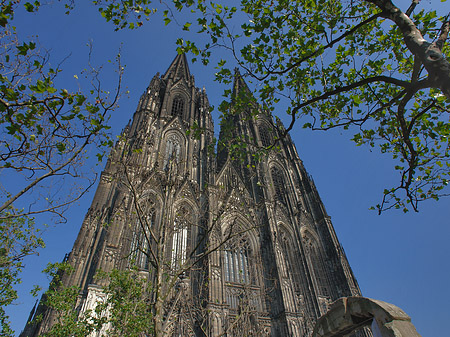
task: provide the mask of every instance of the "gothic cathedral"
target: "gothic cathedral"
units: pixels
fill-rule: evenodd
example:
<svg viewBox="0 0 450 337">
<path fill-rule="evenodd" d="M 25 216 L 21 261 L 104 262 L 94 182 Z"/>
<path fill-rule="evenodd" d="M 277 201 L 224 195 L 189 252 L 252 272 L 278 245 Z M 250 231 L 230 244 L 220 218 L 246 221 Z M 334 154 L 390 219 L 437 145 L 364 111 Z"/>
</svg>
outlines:
<svg viewBox="0 0 450 337">
<path fill-rule="evenodd" d="M 125 128 L 108 160 L 95 195 L 67 261 L 76 270 L 61 277 L 65 285 L 77 285 L 80 289 L 77 311 L 81 314 L 106 298 L 103 291 L 106 282 L 95 277 L 98 271 L 134 270 L 151 284 L 150 296 L 146 300 L 155 319 L 153 326 L 158 336 L 282 336 L 303 337 L 310 336 L 315 322 L 327 309 L 329 304 L 340 297 L 360 295 L 360 290 L 313 182 L 304 167 L 289 134 L 283 134 L 283 126 L 254 102 L 247 100 L 247 107 L 237 109 L 231 104 L 232 113 L 221 122 L 219 145 L 215 150 L 213 123 L 206 91 L 196 88 L 185 55 L 178 55 L 164 75 L 156 75 L 142 96 L 132 120 Z M 49 329 L 55 322 L 55 313 L 41 304 L 31 316 L 41 313 L 43 319 L 38 324 L 30 322 L 20 336 L 37 336 Z M 235 101 L 250 91 L 237 71 L 232 89 Z M 235 150 L 237 138 L 247 151 Z M 256 161 L 254 149 L 265 149 Z M 90 335 L 100 337 L 101 331 Z"/>
</svg>

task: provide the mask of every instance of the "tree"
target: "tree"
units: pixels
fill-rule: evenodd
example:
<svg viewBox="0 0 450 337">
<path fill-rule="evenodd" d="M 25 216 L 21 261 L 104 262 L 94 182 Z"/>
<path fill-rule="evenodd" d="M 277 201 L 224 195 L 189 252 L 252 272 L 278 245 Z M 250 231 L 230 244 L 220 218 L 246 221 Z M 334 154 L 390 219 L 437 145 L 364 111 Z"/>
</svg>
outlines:
<svg viewBox="0 0 450 337">
<path fill-rule="evenodd" d="M 45 332 L 42 336 L 49 337 L 56 337 L 73 336 L 86 337 L 95 331 L 104 332 L 108 336 L 140 336 L 151 331 L 151 313 L 148 307 L 149 293 L 147 280 L 141 277 L 137 268 L 123 271 L 114 270 L 109 273 L 99 272 L 98 277 L 109 280 L 103 289 L 103 297 L 91 308 L 84 308 L 81 313 L 77 308 L 77 301 L 81 290 L 76 286 L 64 286 L 63 281 L 64 275 L 70 274 L 75 270 L 69 263 L 63 263 L 49 264 L 44 271 L 51 279 L 50 287 L 43 296 L 42 304 L 53 311 L 54 323 L 49 331 Z M 39 314 L 34 320 L 38 323 L 43 317 Z"/>
<path fill-rule="evenodd" d="M 180 50 L 192 52 L 200 57 L 203 63 L 208 63 L 215 48 L 226 49 L 255 83 L 258 98 L 271 112 L 282 103 L 287 105 L 286 112 L 290 119 L 286 132 L 293 128 L 299 118 L 310 118 L 302 127 L 323 130 L 339 127 L 355 130 L 352 140 L 358 145 L 379 146 L 381 152 L 391 154 L 400 177 L 398 185 L 384 190 L 382 201 L 376 207 L 379 212 L 392 208 L 417 211 L 419 202 L 428 199 L 437 199 L 447 193 L 445 189 L 449 181 L 448 139 L 450 128 L 448 121 L 450 70 L 448 55 L 449 16 L 440 16 L 433 10 L 422 10 L 414 14 L 419 1 L 413 0 L 404 12 L 391 1 L 320 0 L 304 1 L 242 0 L 239 8 L 218 2 L 212 3 L 185 1 L 176 2 L 177 9 L 194 8 L 199 14 L 196 21 L 200 33 L 208 36 L 210 41 L 201 45 L 195 42 L 179 40 Z M 232 74 L 225 59 L 218 61 L 217 81 L 230 82 Z M 167 21 L 175 17 L 174 11 L 165 11 Z M 188 22 L 184 27 L 188 30 L 192 23 Z"/>
<path fill-rule="evenodd" d="M 3 177 L 0 186 L 0 229 L 2 236 L 0 247 L 0 278 L 1 290 L 0 311 L 3 333 L 11 334 L 4 308 L 18 297 L 13 285 L 21 282 L 20 273 L 24 267 L 22 258 L 36 253 L 45 246 L 41 237 L 42 223 L 36 223 L 35 216 L 42 214 L 56 215 L 57 221 L 65 221 L 64 213 L 68 206 L 82 197 L 95 182 L 96 178 L 90 167 L 85 167 L 86 152 L 96 146 L 99 161 L 112 143 L 109 137 L 107 121 L 111 112 L 116 108 L 120 94 L 123 69 L 119 55 L 113 64 L 117 66 L 117 82 L 111 93 L 103 88 L 100 69 L 93 66 L 90 61 L 79 82 L 89 86 L 89 90 L 68 90 L 55 84 L 62 65 L 53 68 L 49 63 L 50 53 L 33 40 L 19 40 L 13 20 L 14 14 L 20 2 L 16 1 L 2 1 L 0 19 L 0 124 L 2 135 L 0 142 L 0 169 Z M 39 3 L 27 3 L 23 4 L 29 12 L 38 11 Z"/>
<path fill-rule="evenodd" d="M 55 321 L 51 330 L 44 334 L 45 337 L 53 337 L 72 336 L 81 337 L 86 336 L 96 329 L 99 329 L 105 323 L 106 319 L 102 314 L 105 306 L 104 302 L 99 303 L 98 307 L 93 310 L 87 310 L 81 314 L 76 310 L 76 304 L 79 293 L 79 288 L 75 286 L 64 287 L 62 280 L 64 273 L 72 273 L 73 267 L 64 262 L 62 263 L 49 263 L 47 267 L 43 272 L 47 274 L 50 279 L 50 283 L 49 288 L 43 297 L 45 305 L 52 308 L 55 313 Z M 37 315 L 36 320 L 42 319 L 41 315 Z"/>
<path fill-rule="evenodd" d="M 0 109 L 2 113 L 0 121 L 3 131 L 0 156 L 2 173 L 15 179 L 22 176 L 13 186 L 6 184 L 2 187 L 0 212 L 10 209 L 7 218 L 29 216 L 49 211 L 61 217 L 65 207 L 82 196 L 86 189 L 64 192 L 69 197 L 60 200 L 53 184 L 70 183 L 71 178 L 82 179 L 84 175 L 83 164 L 84 153 L 88 146 L 95 144 L 101 149 L 110 145 L 111 141 L 105 131 L 109 128 L 106 124 L 109 112 L 116 107 L 120 91 L 122 69 L 119 61 L 117 90 L 112 94 L 112 100 L 108 101 L 108 93 L 102 89 L 98 70 L 92 67 L 86 75 L 91 78 L 92 88 L 89 95 L 81 91 L 70 93 L 65 89 L 57 89 L 53 83 L 60 70 L 47 67 L 45 54 L 37 50 L 34 42 L 19 44 L 13 32 L 6 29 L 3 32 L 2 67 Z M 15 214 L 10 208 L 30 195 L 34 195 L 35 200 L 27 200 L 28 208 Z M 90 180 L 88 187 L 94 183 Z"/>
<path fill-rule="evenodd" d="M 4 308 L 14 302 L 18 297 L 15 287 L 21 281 L 20 274 L 24 267 L 22 260 L 26 256 L 34 253 L 40 248 L 44 248 L 44 243 L 40 236 L 40 230 L 36 228 L 35 224 L 33 219 L 26 216 L 18 217 L 8 217 L 8 210 L 2 212 L 4 219 L 0 219 L 0 313 L 1 335 L 8 336 L 13 333 L 9 326 L 9 321 Z"/>
</svg>

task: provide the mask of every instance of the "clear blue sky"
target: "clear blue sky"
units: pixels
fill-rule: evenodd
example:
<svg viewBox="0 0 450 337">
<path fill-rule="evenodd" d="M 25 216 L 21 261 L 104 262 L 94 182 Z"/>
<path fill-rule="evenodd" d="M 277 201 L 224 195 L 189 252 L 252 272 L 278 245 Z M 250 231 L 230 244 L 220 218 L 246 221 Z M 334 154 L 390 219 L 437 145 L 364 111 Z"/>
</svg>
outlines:
<svg viewBox="0 0 450 337">
<path fill-rule="evenodd" d="M 313 132 L 298 128 L 291 134 L 307 170 L 313 177 L 364 295 L 392 303 L 400 307 L 410 315 L 418 331 L 422 336 L 439 337 L 448 335 L 447 323 L 450 316 L 448 283 L 450 279 L 450 246 L 448 242 L 450 235 L 450 198 L 422 204 L 419 213 L 404 214 L 398 211 L 391 211 L 380 215 L 367 209 L 380 201 L 383 189 L 398 179 L 389 157 L 363 147 L 357 147 L 349 141 L 352 135 L 350 131 Z M 118 134 L 132 116 L 140 96 L 156 72 L 164 72 L 176 54 L 175 40 L 183 34 L 176 26 L 164 27 L 160 20 L 144 24 L 140 30 L 113 32 L 113 27 L 103 21 L 95 9 L 86 4 L 80 4 L 70 16 L 61 15 L 65 11 L 58 2 L 54 7 L 43 7 L 38 15 L 23 13 L 17 15 L 16 26 L 22 36 L 38 35 L 40 43 L 50 50 L 52 64 L 56 65 L 67 56 L 72 54 L 62 67 L 64 71 L 59 78 L 60 86 L 76 86 L 74 75 L 80 76 L 81 70 L 86 67 L 88 54 L 87 41 L 92 40 L 94 48 L 94 63 L 107 65 L 107 59 L 113 59 L 122 42 L 122 61 L 126 66 L 124 82 L 130 92 L 129 98 L 122 99 L 120 108 L 112 116 L 113 133 Z M 40 272 L 49 261 L 60 261 L 71 248 L 93 196 L 93 191 L 69 211 L 67 224 L 51 225 L 45 235 L 47 247 L 41 251 L 40 256 L 27 259 L 23 283 L 20 287 L 21 296 L 16 305 L 9 309 L 14 328 L 20 332 L 34 303 L 34 299 L 27 295 L 33 284 L 47 285 L 47 280 Z M 210 102 L 216 106 L 220 103 L 223 87 L 214 82 L 214 68 L 206 68 L 199 64 L 191 64 L 190 68 L 198 87 L 206 87 Z M 441 3 L 437 0 L 422 0 L 422 5 L 440 8 L 444 14 L 450 11 L 449 3 Z M 113 88 L 114 76 L 105 75 L 104 84 Z M 409 0 L 394 1 L 404 8 Z M 214 124 L 218 125 L 217 111 Z"/>
</svg>

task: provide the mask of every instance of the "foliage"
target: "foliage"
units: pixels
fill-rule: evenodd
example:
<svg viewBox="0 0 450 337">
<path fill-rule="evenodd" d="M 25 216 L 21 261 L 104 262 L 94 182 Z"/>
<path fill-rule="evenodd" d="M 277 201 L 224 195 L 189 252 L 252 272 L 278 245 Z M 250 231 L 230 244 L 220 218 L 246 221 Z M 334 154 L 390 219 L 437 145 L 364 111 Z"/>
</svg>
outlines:
<svg viewBox="0 0 450 337">
<path fill-rule="evenodd" d="M 151 286 L 146 278 L 139 274 L 138 269 L 124 270 L 118 270 L 114 269 L 109 273 L 100 272 L 99 276 L 108 279 L 108 284 L 104 288 L 104 292 L 108 299 L 107 304 L 108 320 L 109 328 L 106 336 L 123 336 L 138 337 L 142 336 L 142 331 L 150 335 L 153 330 L 152 312 L 150 307 L 151 297 Z"/>
<path fill-rule="evenodd" d="M 117 90 L 108 103 L 108 95 L 100 86 L 98 70 L 92 68 L 84 75 L 91 77 L 93 86 L 89 94 L 80 91 L 72 92 L 54 87 L 54 79 L 61 70 L 48 67 L 45 53 L 38 51 L 34 42 L 24 42 L 20 45 L 13 30 L 3 29 L 1 39 L 3 47 L 0 52 L 1 63 L 0 84 L 0 124 L 3 136 L 0 142 L 0 167 L 4 175 L 18 179 L 22 175 L 22 181 L 13 186 L 5 184 L 2 189 L 0 212 L 30 195 L 36 195 L 35 205 L 19 215 L 9 214 L 13 216 L 50 212 L 61 215 L 66 206 L 78 198 L 85 192 L 85 188 L 71 192 L 65 191 L 69 196 L 63 200 L 59 199 L 54 190 L 48 190 L 46 196 L 38 195 L 45 189 L 58 181 L 66 184 L 72 180 L 82 178 L 85 173 L 82 167 L 85 149 L 92 144 L 96 144 L 100 150 L 112 144 L 107 134 L 108 127 L 106 123 L 110 111 L 116 107 L 120 86 L 120 78 Z"/>
<path fill-rule="evenodd" d="M 48 332 L 44 333 L 44 337 L 88 336 L 93 331 L 101 332 L 101 336 L 121 336 L 140 337 L 144 331 L 149 334 L 152 330 L 151 309 L 149 305 L 151 288 L 146 278 L 142 277 L 136 269 L 120 271 L 115 269 L 108 273 L 100 271 L 97 276 L 99 280 L 106 283 L 102 290 L 105 300 L 97 302 L 94 308 L 80 312 L 77 307 L 80 290 L 77 286 L 64 286 L 63 277 L 71 274 L 75 270 L 67 263 L 49 264 L 44 271 L 51 279 L 49 290 L 43 295 L 43 305 L 52 310 L 56 322 Z M 43 318 L 38 316 L 34 319 L 38 322 Z"/>
<path fill-rule="evenodd" d="M 13 332 L 9 326 L 9 321 L 4 309 L 18 298 L 17 292 L 14 288 L 15 285 L 21 282 L 20 274 L 24 267 L 22 260 L 27 255 L 33 254 L 40 248 L 44 248 L 44 243 L 40 237 L 40 230 L 35 227 L 34 219 L 26 216 L 14 217 L 8 217 L 10 213 L 20 214 L 20 211 L 15 210 L 11 211 L 11 206 L 6 210 L 1 212 L 2 218 L 0 218 L 0 312 L 1 336 L 12 336 Z"/>
<path fill-rule="evenodd" d="M 311 119 L 302 126 L 322 131 L 338 127 L 354 130 L 353 141 L 358 145 L 378 146 L 382 153 L 390 153 L 400 177 L 399 185 L 385 190 L 382 202 L 376 207 L 380 211 L 394 207 L 406 211 L 410 208 L 417 211 L 419 202 L 430 198 L 436 199 L 445 194 L 444 189 L 450 178 L 449 146 L 448 139 L 450 128 L 448 121 L 450 90 L 450 67 L 448 58 L 449 48 L 446 42 L 450 25 L 448 17 L 440 16 L 433 10 L 422 10 L 412 15 L 419 1 L 413 0 L 410 7 L 403 12 L 390 1 L 320 0 L 303 1 L 242 0 L 239 7 L 216 2 L 192 1 L 181 0 L 174 3 L 177 9 L 191 8 L 199 14 L 196 18 L 198 32 L 209 37 L 209 41 L 202 45 L 189 41 L 178 40 L 180 52 L 190 51 L 206 64 L 210 61 L 213 48 L 227 49 L 248 76 L 256 82 L 257 88 L 255 93 L 264 106 L 274 112 L 280 104 L 287 104 L 286 114 L 291 118 L 286 131 L 290 131 L 299 118 Z M 217 80 L 229 83 L 234 75 L 223 58 L 217 65 Z M 175 17 L 167 10 L 165 19 L 169 21 Z"/>
<path fill-rule="evenodd" d="M 129 0 L 125 1 L 117 0 L 92 0 L 92 3 L 97 7 L 100 14 L 107 22 L 111 22 L 115 27 L 115 30 L 126 29 L 135 29 L 141 27 L 144 21 L 149 20 L 150 16 L 156 12 L 156 8 L 150 7 L 152 0 Z M 27 12 L 37 12 L 42 5 L 53 4 L 47 0 L 41 1 L 36 0 L 34 1 L 5 0 L 1 2 L 0 26 L 5 27 L 13 20 L 15 12 L 19 5 L 23 4 Z M 75 0 L 59 0 L 64 4 L 65 10 L 65 14 L 69 14 L 75 8 L 76 4 Z"/>
<path fill-rule="evenodd" d="M 99 12 L 108 22 L 111 21 L 115 26 L 115 30 L 124 29 L 124 28 L 133 29 L 137 28 L 143 25 L 143 20 L 148 20 L 150 15 L 156 12 L 156 8 L 150 8 L 151 0 L 145 0 L 121 1 L 113 0 L 94 0 L 93 3 L 99 6 Z"/>
<path fill-rule="evenodd" d="M 23 268 L 23 258 L 36 252 L 44 246 L 39 229 L 43 225 L 35 225 L 33 216 L 44 213 L 56 215 L 59 220 L 65 221 L 63 213 L 71 203 L 77 200 L 94 184 L 96 177 L 89 168 L 83 167 L 88 149 L 95 146 L 99 160 L 113 143 L 108 134 L 109 127 L 107 123 L 110 112 L 116 108 L 121 89 L 121 80 L 123 71 L 119 55 L 116 60 L 118 80 L 111 93 L 102 87 L 100 69 L 93 67 L 89 61 L 89 65 L 83 73 L 84 78 L 78 79 L 79 89 L 73 91 L 56 85 L 57 76 L 61 71 L 60 66 L 51 67 L 49 63 L 50 54 L 34 40 L 20 40 L 14 26 L 14 14 L 20 4 L 29 12 L 39 11 L 40 2 L 2 1 L 0 7 L 0 128 L 2 136 L 0 140 L 0 168 L 2 176 L 0 187 L 0 228 L 3 234 L 0 248 L 2 261 L 0 279 L 1 287 L 1 326 L 5 335 L 12 333 L 4 311 L 5 306 L 10 304 L 18 297 L 13 285 L 21 282 L 20 273 Z M 89 90 L 81 90 L 82 83 L 88 83 Z"/>
<path fill-rule="evenodd" d="M 80 289 L 75 286 L 65 287 L 62 281 L 63 272 L 69 274 L 73 271 L 73 267 L 66 263 L 55 263 L 48 265 L 44 271 L 49 277 L 51 281 L 48 291 L 43 296 L 43 304 L 54 311 L 56 321 L 50 330 L 43 335 L 45 337 L 65 337 L 67 336 L 82 337 L 88 336 L 92 331 L 100 329 L 102 325 L 106 322 L 106 318 L 102 315 L 103 307 L 101 304 L 93 311 L 89 310 L 86 311 L 80 316 L 76 307 Z M 35 319 L 38 321 L 42 319 L 39 315 Z"/>
</svg>

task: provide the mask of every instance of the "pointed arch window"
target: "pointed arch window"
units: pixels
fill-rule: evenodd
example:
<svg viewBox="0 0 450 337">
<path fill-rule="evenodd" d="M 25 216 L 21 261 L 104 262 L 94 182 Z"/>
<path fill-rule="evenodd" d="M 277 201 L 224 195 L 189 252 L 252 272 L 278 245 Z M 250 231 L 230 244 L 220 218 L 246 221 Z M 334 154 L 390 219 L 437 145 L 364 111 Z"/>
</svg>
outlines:
<svg viewBox="0 0 450 337">
<path fill-rule="evenodd" d="M 149 270 L 150 246 L 150 228 L 154 227 L 156 216 L 155 208 L 151 208 L 145 220 L 141 222 L 141 218 L 136 220 L 135 229 L 132 235 L 131 249 L 129 259 L 131 264 L 136 266 L 142 270 Z"/>
<path fill-rule="evenodd" d="M 319 294 L 323 295 L 324 296 L 329 296 L 329 293 L 327 283 L 327 279 L 325 273 L 325 265 L 320 253 L 319 253 L 317 248 L 318 247 L 315 246 L 311 247 L 310 256 L 312 264 L 314 267 L 314 271 L 318 285 L 319 289 Z"/>
<path fill-rule="evenodd" d="M 187 258 L 188 240 L 188 231 L 191 214 L 185 207 L 181 207 L 176 213 L 174 224 L 172 240 L 171 264 L 172 270 L 177 270 L 185 264 Z"/>
<path fill-rule="evenodd" d="M 294 247 L 294 243 L 291 235 L 284 229 L 280 228 L 277 236 L 279 245 L 282 253 L 282 277 L 290 280 L 293 288 L 293 296 L 294 294 L 293 302 L 297 304 L 297 308 L 304 307 L 305 305 L 308 311 L 313 312 L 314 308 L 314 305 L 310 296 L 309 297 L 308 283 L 302 257 L 298 255 L 298 250 Z"/>
<path fill-rule="evenodd" d="M 223 275 L 225 283 L 225 295 L 227 303 L 232 310 L 256 311 L 261 310 L 260 293 L 261 289 L 258 285 L 256 269 L 258 264 L 256 263 L 250 243 L 247 237 L 238 240 L 234 240 L 226 245 L 223 252 Z"/>
<path fill-rule="evenodd" d="M 259 135 L 263 146 L 266 147 L 270 146 L 272 143 L 272 138 L 268 128 L 264 125 L 260 125 L 258 129 L 259 129 Z"/>
<path fill-rule="evenodd" d="M 287 196 L 284 177 L 280 169 L 275 166 L 271 168 L 271 175 L 274 189 L 275 193 L 275 199 L 279 201 L 286 205 Z"/>
<path fill-rule="evenodd" d="M 224 267 L 225 281 L 228 282 L 244 284 L 251 284 L 251 279 L 249 263 L 250 250 L 246 240 L 242 240 L 237 246 L 229 245 L 227 246 L 224 253 Z"/>
<path fill-rule="evenodd" d="M 184 112 L 184 107 L 185 103 L 183 98 L 179 95 L 178 95 L 173 99 L 172 106 L 171 115 L 173 116 L 177 116 L 182 117 Z"/>
<path fill-rule="evenodd" d="M 172 163 L 174 163 L 175 164 L 179 162 L 181 149 L 181 143 L 180 138 L 173 134 L 168 137 L 165 148 L 165 153 L 163 166 L 165 171 L 168 171 Z"/>
<path fill-rule="evenodd" d="M 307 254 L 311 270 L 313 271 L 314 276 L 314 280 L 317 288 L 317 292 L 321 295 L 326 297 L 330 296 L 326 273 L 326 265 L 322 257 L 319 246 L 317 242 L 312 235 L 306 232 L 303 236 L 303 239 Z"/>
</svg>

